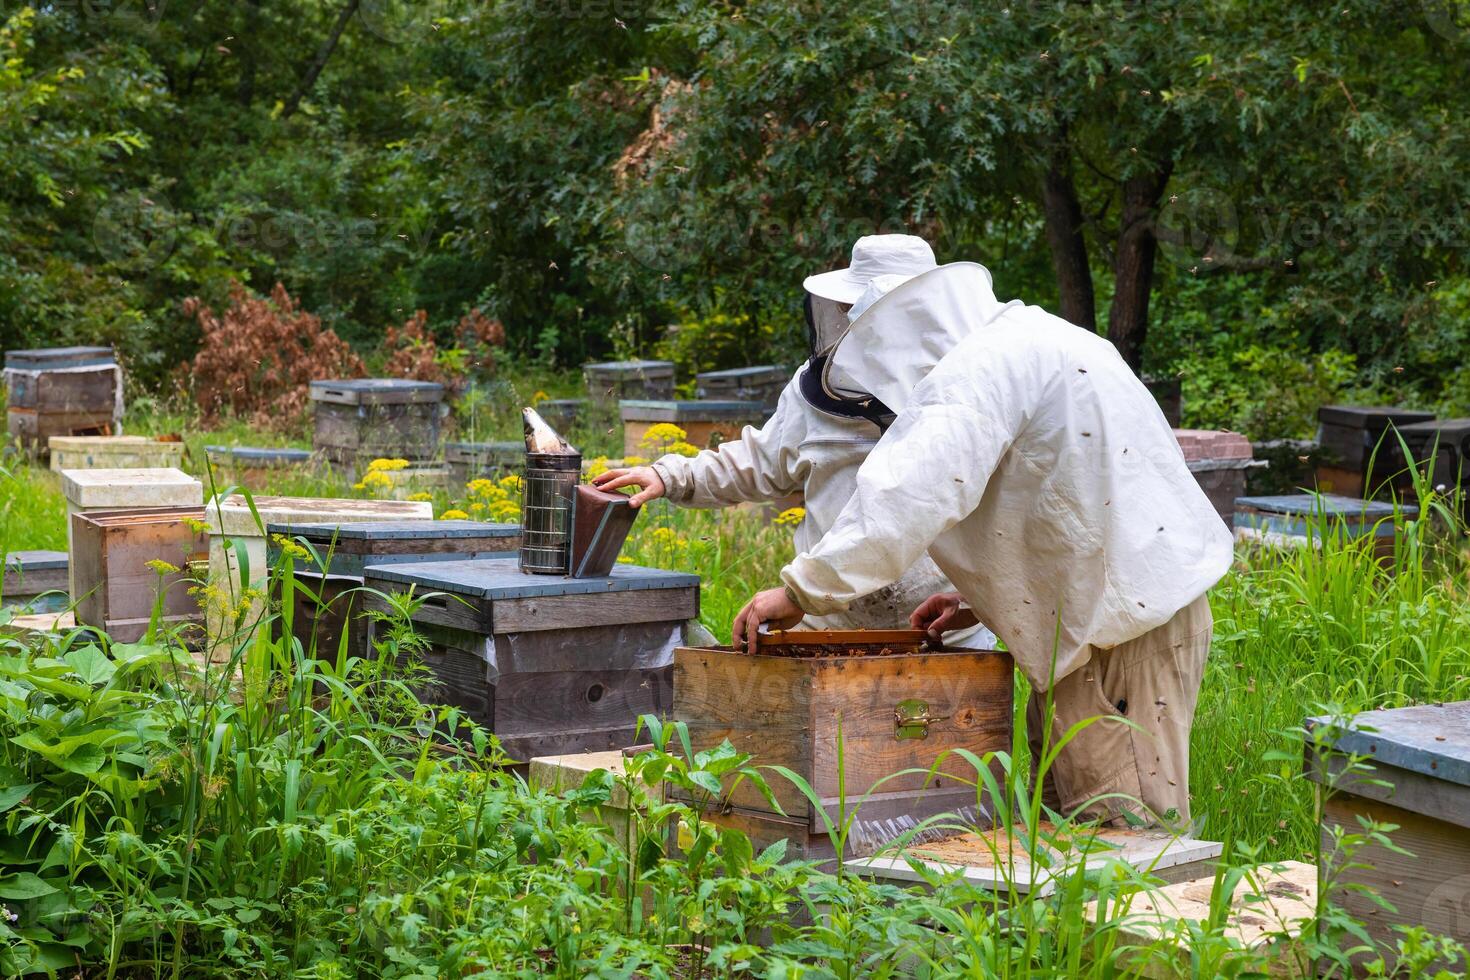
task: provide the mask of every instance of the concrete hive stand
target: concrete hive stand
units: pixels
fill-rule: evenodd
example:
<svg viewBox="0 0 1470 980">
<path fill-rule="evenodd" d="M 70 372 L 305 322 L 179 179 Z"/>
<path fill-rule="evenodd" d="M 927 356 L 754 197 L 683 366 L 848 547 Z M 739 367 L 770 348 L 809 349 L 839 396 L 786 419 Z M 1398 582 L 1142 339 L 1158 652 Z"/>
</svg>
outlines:
<svg viewBox="0 0 1470 980">
<path fill-rule="evenodd" d="M 73 554 L 73 516 L 80 513 L 116 510 L 142 511 L 172 508 L 199 507 L 203 506 L 203 488 L 201 482 L 174 468 L 144 468 L 140 469 L 101 469 L 67 470 L 61 472 L 63 490 L 67 503 L 68 554 Z M 77 598 L 74 567 L 69 569 L 68 586 L 73 599 Z"/>
</svg>

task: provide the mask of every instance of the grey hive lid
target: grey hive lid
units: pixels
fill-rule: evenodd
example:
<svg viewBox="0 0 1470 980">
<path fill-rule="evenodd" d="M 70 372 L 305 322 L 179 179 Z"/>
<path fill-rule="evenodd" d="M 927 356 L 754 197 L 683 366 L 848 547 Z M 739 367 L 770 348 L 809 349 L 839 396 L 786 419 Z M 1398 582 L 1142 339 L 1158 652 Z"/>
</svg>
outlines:
<svg viewBox="0 0 1470 980">
<path fill-rule="evenodd" d="M 476 538 L 511 538 L 520 534 L 520 526 L 515 524 L 480 522 L 468 520 L 448 520 L 444 521 L 375 521 L 338 524 L 328 523 L 268 524 L 268 533 L 303 537 L 311 541 L 324 541 L 349 539 L 376 540 L 394 539 L 433 540 Z"/>
<path fill-rule="evenodd" d="M 584 366 L 584 372 L 606 373 L 623 375 L 636 374 L 672 374 L 674 367 L 673 362 L 664 360 L 629 360 L 592 363 Z"/>
<path fill-rule="evenodd" d="M 1395 426 L 1434 420 L 1434 413 L 1388 406 L 1370 406 L 1328 405 L 1319 409 L 1318 418 L 1320 423 L 1366 429 L 1373 432 L 1381 431 L 1391 424 Z"/>
<path fill-rule="evenodd" d="M 1396 426 L 1397 430 L 1409 445 L 1428 449 L 1437 439 L 1442 446 L 1460 446 L 1462 453 L 1470 451 L 1470 418 L 1459 418 L 1455 419 L 1440 419 Z"/>
<path fill-rule="evenodd" d="M 502 459 L 508 457 L 524 457 L 526 450 L 523 440 L 489 442 L 453 442 L 445 444 L 446 461 L 455 460 L 461 461 L 480 458 L 487 459 Z"/>
<path fill-rule="evenodd" d="M 4 566 L 6 571 L 19 570 L 23 572 L 63 569 L 68 568 L 68 553 L 64 551 L 40 550 L 24 550 L 5 553 Z"/>
<path fill-rule="evenodd" d="M 1424 705 L 1364 712 L 1354 717 L 1345 731 L 1340 732 L 1331 743 L 1335 750 L 1463 786 L 1470 786 L 1470 700 L 1439 705 Z M 1306 720 L 1309 729 L 1331 724 L 1331 719 L 1318 717 Z"/>
<path fill-rule="evenodd" d="M 205 452 L 212 456 L 222 456 L 246 462 L 284 463 L 309 461 L 312 455 L 311 451 L 297 448 L 262 447 L 241 447 L 205 446 Z"/>
<path fill-rule="evenodd" d="M 754 366 L 696 373 L 695 378 L 697 382 L 720 381 L 765 381 L 779 378 L 783 379 L 792 373 L 788 368 L 778 365 L 760 365 Z"/>
<path fill-rule="evenodd" d="M 540 575 L 521 572 L 514 562 L 490 558 L 472 560 L 368 566 L 364 572 L 366 578 L 417 587 L 418 592 L 440 591 L 462 596 L 493 600 L 698 587 L 701 581 L 697 575 L 623 564 L 616 565 L 608 576 L 585 578 Z"/>
<path fill-rule="evenodd" d="M 665 421 L 727 419 L 749 419 L 762 417 L 764 406 L 757 401 L 704 400 L 683 401 L 661 400 L 626 400 L 619 401 L 620 415 L 623 420 L 648 421 Z"/>
<path fill-rule="evenodd" d="M 73 346 L 73 347 L 6 351 L 4 366 L 21 370 L 43 370 L 75 367 L 112 365 L 116 363 L 115 351 L 110 347 Z"/>
<path fill-rule="evenodd" d="M 1236 499 L 1236 508 L 1245 507 L 1271 513 L 1277 513 L 1298 516 L 1311 516 L 1322 513 L 1341 518 L 1366 518 L 1372 520 L 1391 518 L 1394 514 L 1394 506 L 1380 501 L 1370 501 L 1338 495 L 1324 494 L 1319 496 L 1307 493 L 1282 495 L 1240 497 Z M 1400 510 L 1407 518 L 1418 514 L 1417 506 L 1401 505 Z"/>
<path fill-rule="evenodd" d="M 311 381 L 309 385 L 310 400 L 357 404 L 377 403 L 384 404 L 436 401 L 442 398 L 444 390 L 443 385 L 437 383 L 395 378 L 370 378 L 366 379 L 332 379 Z"/>
</svg>

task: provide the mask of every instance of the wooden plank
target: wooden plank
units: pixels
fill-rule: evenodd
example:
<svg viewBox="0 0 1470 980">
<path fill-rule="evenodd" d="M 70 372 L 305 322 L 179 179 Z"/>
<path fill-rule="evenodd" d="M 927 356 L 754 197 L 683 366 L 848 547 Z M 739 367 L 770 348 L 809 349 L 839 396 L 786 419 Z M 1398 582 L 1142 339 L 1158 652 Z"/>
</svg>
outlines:
<svg viewBox="0 0 1470 980">
<path fill-rule="evenodd" d="M 665 715 L 672 706 L 672 670 L 611 670 L 595 668 L 575 671 L 540 671 L 533 673 L 502 674 L 495 685 L 495 733 L 512 758 L 525 761 L 540 755 L 619 749 L 633 741 L 638 716 L 645 714 Z"/>
<path fill-rule="evenodd" d="M 949 749 L 964 748 L 979 754 L 1010 750 L 1013 719 L 1013 676 L 1010 656 L 994 652 L 952 652 L 882 657 L 832 657 L 809 661 L 814 672 L 811 785 L 824 800 L 838 797 L 839 768 L 844 772 L 848 796 L 860 796 L 886 777 L 913 768 L 927 770 Z M 924 738 L 896 738 L 895 712 L 899 702 L 918 699 L 928 703 L 928 714 L 937 718 Z M 951 778 L 912 774 L 887 780 L 877 791 L 888 793 L 925 788 L 941 791 L 955 784 Z M 973 769 L 962 759 L 951 754 L 939 767 L 942 775 L 975 781 Z M 837 743 L 840 730 L 843 741 L 841 755 Z M 922 804 L 915 800 L 915 813 L 922 812 Z"/>
<path fill-rule="evenodd" d="M 802 775 L 812 770 L 813 678 L 809 663 L 798 658 L 746 656 L 720 650 L 685 648 L 675 651 L 674 682 L 674 718 L 687 724 L 695 751 L 714 748 L 728 738 L 737 750 L 753 755 L 755 765 L 783 765 Z M 811 808 L 805 796 L 788 780 L 768 772 L 768 782 L 784 813 L 805 823 L 811 819 Z M 770 807 L 758 791 L 744 782 L 726 797 L 732 805 L 769 813 Z"/>
<path fill-rule="evenodd" d="M 1388 834 L 1391 841 L 1411 854 L 1401 854 L 1375 844 L 1364 845 L 1350 857 L 1356 867 L 1342 870 L 1340 883 L 1366 886 L 1391 904 L 1395 911 L 1385 911 L 1360 891 L 1343 887 L 1334 891 L 1334 901 L 1362 923 L 1388 954 L 1398 938 L 1394 926 L 1419 924 L 1435 934 L 1447 936 L 1463 944 L 1470 944 L 1470 837 L 1462 827 L 1385 803 L 1347 794 L 1331 795 L 1324 803 L 1320 851 L 1326 871 L 1334 863 L 1332 828 L 1339 827 L 1349 834 L 1363 834 L 1359 816 L 1398 827 Z"/>
<path fill-rule="evenodd" d="M 491 615 L 495 632 L 502 633 L 595 626 L 613 623 L 634 623 L 697 618 L 699 614 L 699 592 L 697 587 L 687 586 L 663 589 L 556 596 L 542 596 L 494 601 Z"/>
</svg>

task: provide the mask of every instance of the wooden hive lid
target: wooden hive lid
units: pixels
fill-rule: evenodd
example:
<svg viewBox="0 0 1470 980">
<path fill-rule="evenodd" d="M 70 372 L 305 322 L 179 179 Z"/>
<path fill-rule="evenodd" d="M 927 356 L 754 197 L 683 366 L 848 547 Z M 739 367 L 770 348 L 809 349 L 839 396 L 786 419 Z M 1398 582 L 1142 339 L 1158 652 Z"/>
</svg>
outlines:
<svg viewBox="0 0 1470 980">
<path fill-rule="evenodd" d="M 584 373 L 610 375 L 621 378 L 672 375 L 674 371 L 674 362 L 663 360 L 634 359 L 634 360 L 591 363 L 584 366 Z"/>
<path fill-rule="evenodd" d="M 309 383 L 309 398 L 314 401 L 352 405 L 425 403 L 442 401 L 444 386 L 438 383 L 392 378 L 317 380 Z"/>
<path fill-rule="evenodd" d="M 264 533 L 260 525 L 306 523 L 325 523 L 340 524 L 382 521 L 409 520 L 430 521 L 433 515 L 431 501 L 363 500 L 359 499 L 264 496 L 254 497 L 255 513 L 259 513 L 259 525 L 243 494 L 234 494 L 222 501 L 210 501 L 206 518 L 215 533 L 227 535 L 259 536 Z"/>
<path fill-rule="evenodd" d="M 530 574 L 521 571 L 516 564 L 502 559 L 489 558 L 457 561 L 399 564 L 388 566 L 367 566 L 365 577 L 403 586 L 417 586 L 419 591 L 439 591 L 467 597 L 495 600 L 618 592 L 697 588 L 701 582 L 697 575 L 625 564 L 616 565 L 608 576 L 581 578 Z"/>
<path fill-rule="evenodd" d="M 760 402 L 720 400 L 625 400 L 619 402 L 620 416 L 623 421 L 662 422 L 721 420 L 743 420 L 760 418 L 764 409 Z"/>
<path fill-rule="evenodd" d="M 1470 787 L 1470 700 L 1363 712 L 1355 716 L 1345 729 L 1330 733 L 1329 745 L 1338 751 L 1463 787 Z M 1332 724 L 1332 718 L 1314 717 L 1307 720 L 1308 731 Z M 1383 772 L 1371 774 L 1383 779 Z"/>
<path fill-rule="evenodd" d="M 1351 518 L 1373 520 L 1391 519 L 1396 511 L 1392 504 L 1332 494 L 1301 493 L 1297 494 L 1240 497 L 1236 499 L 1237 510 L 1248 510 L 1307 517 L 1324 514 L 1337 518 Z M 1417 516 L 1418 508 L 1413 505 L 1400 505 L 1400 512 L 1407 517 Z"/>
<path fill-rule="evenodd" d="M 1389 426 L 1428 421 L 1435 419 L 1434 413 L 1391 406 L 1368 406 L 1328 405 L 1320 408 L 1318 414 L 1319 423 L 1365 429 L 1374 432 L 1380 432 Z"/>
<path fill-rule="evenodd" d="M 98 366 L 115 366 L 116 360 L 113 348 L 102 346 L 75 346 L 71 347 L 6 351 L 5 368 L 19 370 L 52 370 L 77 367 Z"/>
<path fill-rule="evenodd" d="M 200 482 L 174 467 L 152 467 L 148 468 L 105 468 L 61 471 L 64 496 L 74 506 L 87 509 L 139 507 L 180 507 L 203 506 L 203 487 Z"/>
</svg>

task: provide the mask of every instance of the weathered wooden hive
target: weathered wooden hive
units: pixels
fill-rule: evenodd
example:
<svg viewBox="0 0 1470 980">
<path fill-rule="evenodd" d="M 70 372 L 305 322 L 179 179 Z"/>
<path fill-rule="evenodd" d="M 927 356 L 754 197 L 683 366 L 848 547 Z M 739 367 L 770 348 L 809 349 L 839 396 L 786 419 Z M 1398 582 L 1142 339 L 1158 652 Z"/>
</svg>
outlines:
<svg viewBox="0 0 1470 980">
<path fill-rule="evenodd" d="M 335 525 L 380 521 L 431 521 L 433 514 L 430 502 L 267 496 L 253 498 L 254 511 L 241 494 L 209 502 L 205 518 L 210 527 L 209 576 L 217 591 L 207 610 L 209 632 L 215 657 L 249 640 L 263 613 L 265 602 L 257 600 L 238 631 L 227 627 L 232 619 L 230 607 L 239 603 L 247 588 L 264 595 L 267 590 L 268 561 L 267 530 L 270 524 L 327 523 Z"/>
<path fill-rule="evenodd" d="M 696 393 L 699 400 L 718 401 L 753 401 L 761 404 L 766 413 L 774 412 L 781 394 L 793 377 L 793 371 L 788 367 L 777 365 L 761 365 L 741 368 L 704 372 L 695 375 Z"/>
<path fill-rule="evenodd" d="M 413 612 L 414 628 L 432 644 L 424 659 L 436 678 L 424 698 L 461 707 L 472 719 L 494 733 L 512 759 L 621 748 L 632 743 L 639 715 L 668 713 L 671 703 L 671 666 L 675 648 L 682 643 L 686 621 L 698 616 L 699 578 L 693 575 L 621 564 L 603 578 L 571 578 L 527 574 L 503 559 L 368 566 L 364 573 L 369 609 L 387 607 L 370 592 L 435 594 Z"/>
<path fill-rule="evenodd" d="M 67 505 L 68 553 L 73 553 L 74 515 L 98 511 L 126 510 L 136 512 L 162 509 L 203 507 L 203 490 L 201 482 L 174 468 L 143 468 L 139 469 L 103 469 L 65 470 L 60 474 Z M 78 597 L 74 561 L 69 572 L 69 592 L 74 599 Z"/>
<path fill-rule="evenodd" d="M 1403 457 L 1403 448 L 1395 441 L 1390 464 L 1397 475 L 1395 481 L 1400 497 L 1414 498 L 1414 482 L 1410 467 L 1411 460 L 1418 472 L 1427 475 L 1430 486 L 1449 494 L 1458 488 L 1470 493 L 1470 418 L 1437 420 L 1403 425 L 1397 428 L 1413 459 Z M 1470 506 L 1466 506 L 1466 515 L 1470 517 Z"/>
<path fill-rule="evenodd" d="M 993 651 L 929 649 L 921 631 L 776 633 L 763 638 L 756 656 L 727 648 L 682 648 L 675 653 L 673 718 L 686 724 L 694 750 L 713 749 L 727 739 L 757 765 L 784 765 L 807 781 L 821 804 L 815 806 L 797 786 L 772 772 L 768 781 L 781 813 L 749 782 L 728 786 L 721 799 L 697 800 L 672 788 L 670 793 L 708 806 L 713 819 L 748 832 L 757 848 L 784 838 L 791 842 L 790 856 L 825 860 L 835 855 L 821 815 L 840 824 L 844 810 L 858 812 L 848 844 L 853 854 L 867 854 L 928 816 L 951 812 L 981 822 L 973 769 L 948 750 L 965 749 L 978 755 L 1011 748 L 1013 681 L 1010 655 Z M 879 781 L 913 768 L 923 772 Z M 838 782 L 844 778 L 847 797 L 844 801 Z M 934 777 L 926 774 L 938 762 Z"/>
<path fill-rule="evenodd" d="M 46 550 L 24 550 L 6 553 L 4 557 L 3 582 L 0 586 L 0 608 L 24 608 L 33 613 L 48 613 L 64 609 L 69 605 L 68 556 L 67 552 Z"/>
<path fill-rule="evenodd" d="M 287 523 L 270 525 L 269 563 L 276 566 L 283 547 L 276 538 L 283 537 L 307 549 L 308 554 L 293 559 L 294 575 L 300 586 L 289 599 L 292 606 L 292 631 L 305 653 L 335 661 L 341 638 L 345 636 L 347 657 L 367 655 L 367 627 L 361 590 L 367 566 L 494 558 L 514 559 L 520 544 L 519 525 L 460 521 L 419 521 L 350 523 Z"/>
<path fill-rule="evenodd" d="M 204 514 L 202 507 L 83 512 L 73 517 L 72 571 L 75 582 L 77 623 L 106 631 L 114 642 L 133 643 L 144 637 L 160 592 L 162 596 L 161 627 L 203 624 L 200 596 L 190 591 L 197 582 L 190 569 L 204 565 L 208 555 L 208 535 L 199 530 Z M 197 632 L 184 638 L 192 645 L 203 640 Z"/>
<path fill-rule="evenodd" d="M 373 458 L 400 458 L 410 460 L 431 460 L 438 454 L 444 390 L 440 384 L 400 379 L 357 379 L 310 382 L 309 395 L 314 407 L 314 449 L 327 461 L 345 468 L 365 467 Z"/>
<path fill-rule="evenodd" d="M 1470 748 L 1470 701 L 1363 712 L 1341 727 L 1328 718 L 1308 718 L 1307 771 L 1310 778 L 1333 789 L 1323 802 L 1320 856 L 1324 874 L 1334 875 L 1334 901 L 1360 922 L 1388 955 L 1395 949 L 1399 926 L 1422 926 L 1430 932 L 1470 945 Z M 1388 835 L 1394 849 L 1369 842 L 1349 858 L 1334 847 L 1334 830 L 1351 835 L 1363 834 L 1363 818 L 1397 826 Z M 1361 890 L 1366 886 L 1397 910 L 1386 911 Z M 1350 765 L 1354 759 L 1367 769 Z"/>
<path fill-rule="evenodd" d="M 448 469 L 449 484 L 453 488 L 462 488 L 471 481 L 480 478 L 497 479 L 519 471 L 525 462 L 525 446 L 522 440 L 489 442 L 458 442 L 445 444 L 445 462 Z"/>
<path fill-rule="evenodd" d="M 241 447 L 205 446 L 205 452 L 210 465 L 216 469 L 216 484 L 221 491 L 228 486 L 240 486 L 253 491 L 263 490 L 294 470 L 303 470 L 312 462 L 312 452 L 301 449 L 270 447 Z"/>
<path fill-rule="evenodd" d="M 659 452 L 659 446 L 646 443 L 645 438 L 652 427 L 665 422 L 676 425 L 686 433 L 685 440 L 699 449 L 710 448 L 738 437 L 746 425 L 760 426 L 764 417 L 761 403 L 752 401 L 675 401 L 625 400 L 618 403 L 623 426 L 625 455 L 642 456 Z"/>
<path fill-rule="evenodd" d="M 8 351 L 5 355 L 4 377 L 8 390 L 8 431 L 23 451 L 33 454 L 45 454 L 52 436 L 83 435 L 110 435 L 117 431 L 122 413 L 122 374 L 112 347 L 69 347 L 61 348 Z"/>
<path fill-rule="evenodd" d="M 1389 407 L 1369 407 L 1333 405 L 1321 407 L 1318 414 L 1319 426 L 1318 440 L 1324 456 L 1316 471 L 1317 490 L 1356 497 L 1371 496 L 1377 487 L 1394 476 L 1393 459 L 1397 441 L 1392 431 L 1400 426 L 1434 420 L 1433 413 Z M 1374 486 L 1366 485 L 1370 478 Z"/>
<path fill-rule="evenodd" d="M 589 399 L 595 405 L 610 405 L 624 399 L 672 399 L 674 384 L 674 365 L 671 361 L 653 360 L 632 360 L 589 364 L 584 366 L 583 372 Z M 541 402 L 538 407 L 546 418 Z"/>
<path fill-rule="evenodd" d="M 1300 547 L 1320 538 L 1324 528 L 1330 534 L 1343 534 L 1350 538 L 1373 537 L 1375 553 L 1381 558 L 1393 556 L 1396 524 L 1399 516 L 1409 520 L 1418 515 L 1418 507 L 1403 504 L 1397 511 L 1391 504 L 1329 494 L 1301 493 L 1275 496 L 1248 496 L 1237 498 L 1233 530 L 1237 540 L 1256 541 L 1277 546 Z"/>
<path fill-rule="evenodd" d="M 119 469 L 167 467 L 181 467 L 184 456 L 183 442 L 151 439 L 140 436 L 54 436 L 49 440 L 51 470 L 104 468 Z"/>
<path fill-rule="evenodd" d="M 1175 433 L 1189 469 L 1223 520 L 1228 524 L 1232 524 L 1236 499 L 1244 494 L 1247 470 L 1258 465 L 1254 460 L 1250 442 L 1241 434 L 1225 431 L 1175 429 Z"/>
</svg>

